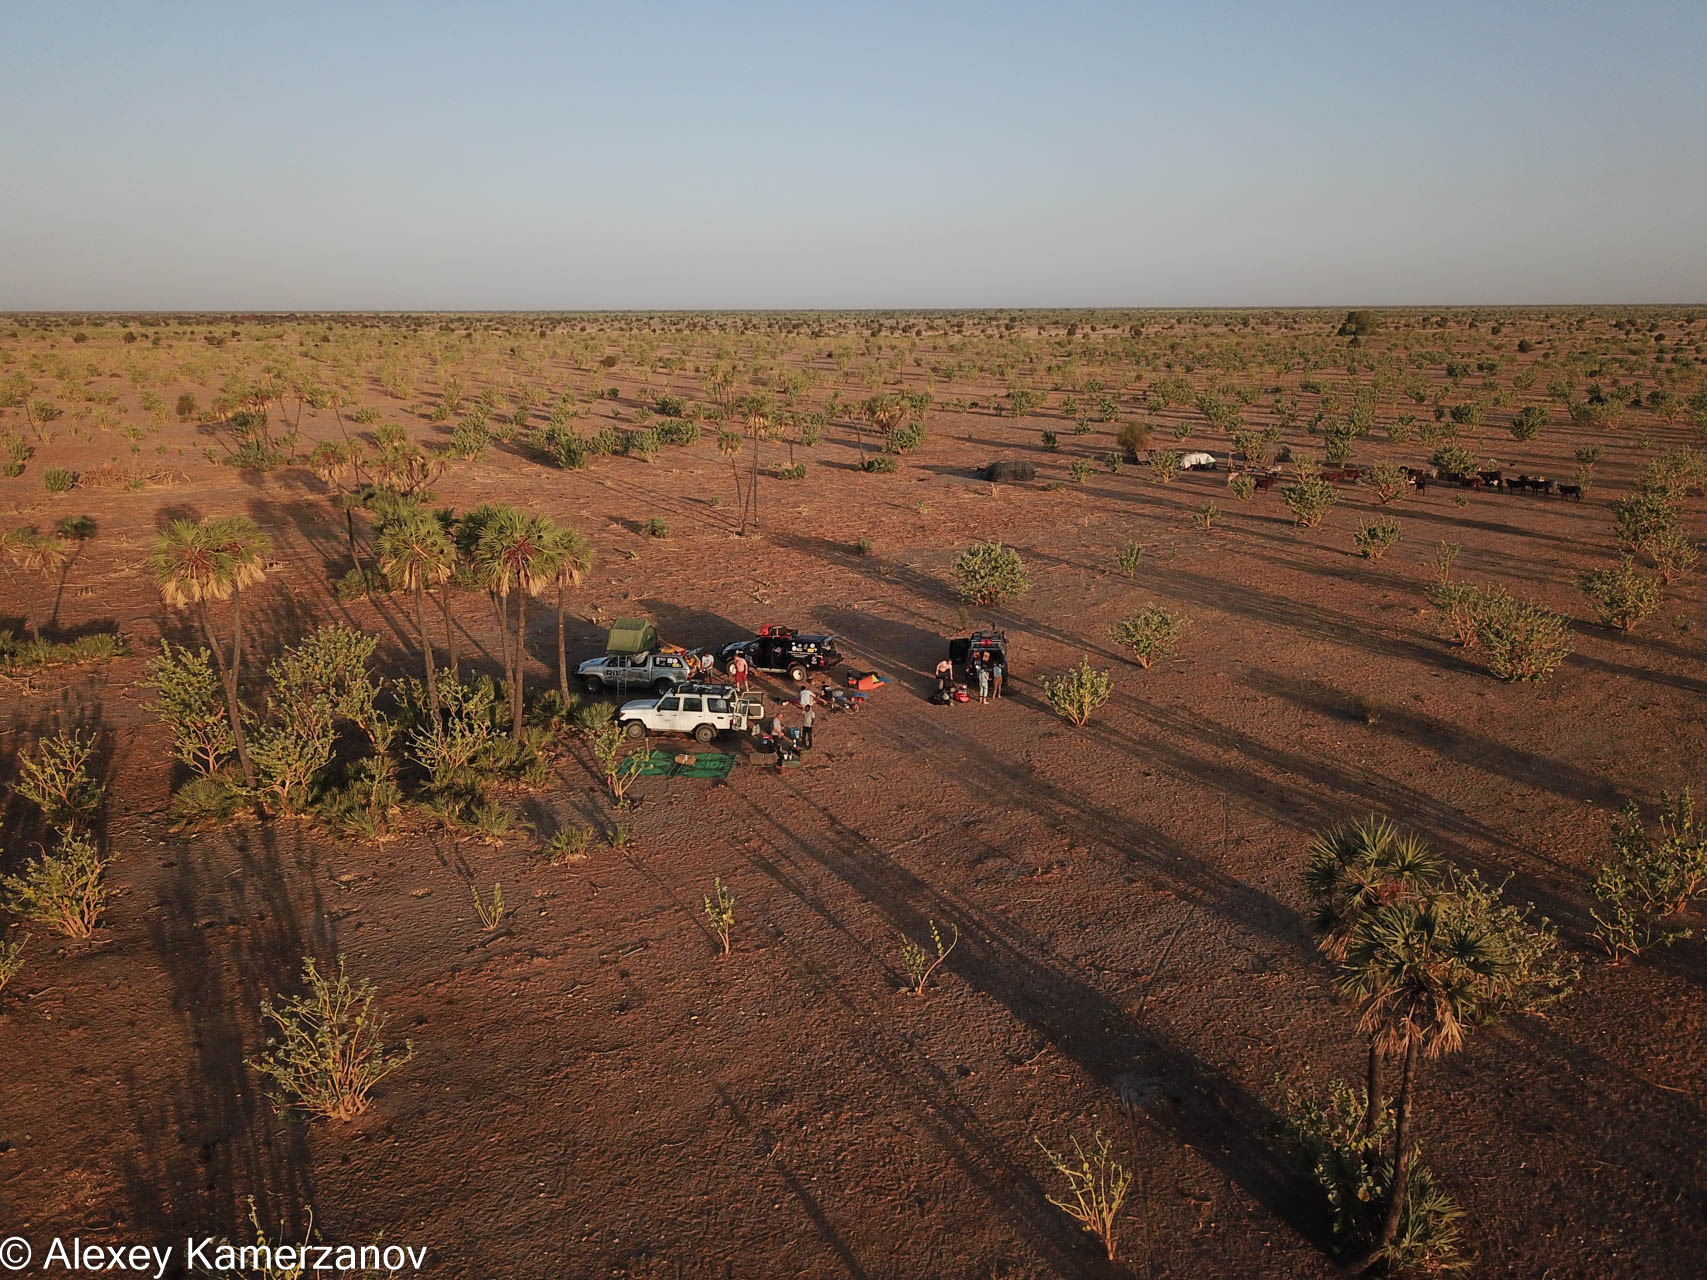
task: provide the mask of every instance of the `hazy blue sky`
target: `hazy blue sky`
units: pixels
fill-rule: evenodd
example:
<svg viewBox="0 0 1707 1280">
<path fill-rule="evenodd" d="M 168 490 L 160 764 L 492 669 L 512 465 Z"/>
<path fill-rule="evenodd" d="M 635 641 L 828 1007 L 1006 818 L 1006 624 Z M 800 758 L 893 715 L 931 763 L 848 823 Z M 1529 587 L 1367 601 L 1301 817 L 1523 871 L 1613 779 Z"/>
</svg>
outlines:
<svg viewBox="0 0 1707 1280">
<path fill-rule="evenodd" d="M 294 3 L 10 0 L 0 13 L 0 308 L 622 308 L 1707 301 L 1707 2 L 1507 3 L 838 3 Z"/>
</svg>

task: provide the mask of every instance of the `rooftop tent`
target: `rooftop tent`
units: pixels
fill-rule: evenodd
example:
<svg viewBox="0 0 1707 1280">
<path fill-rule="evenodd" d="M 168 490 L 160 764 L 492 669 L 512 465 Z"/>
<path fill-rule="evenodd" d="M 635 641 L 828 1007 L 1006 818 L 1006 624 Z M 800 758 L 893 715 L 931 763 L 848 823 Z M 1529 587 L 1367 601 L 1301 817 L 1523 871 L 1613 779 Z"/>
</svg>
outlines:
<svg viewBox="0 0 1707 1280">
<path fill-rule="evenodd" d="M 648 620 L 637 618 L 618 618 L 610 628 L 607 644 L 607 652 L 613 654 L 641 654 L 651 652 L 658 648 L 658 637 L 654 625 Z"/>
</svg>

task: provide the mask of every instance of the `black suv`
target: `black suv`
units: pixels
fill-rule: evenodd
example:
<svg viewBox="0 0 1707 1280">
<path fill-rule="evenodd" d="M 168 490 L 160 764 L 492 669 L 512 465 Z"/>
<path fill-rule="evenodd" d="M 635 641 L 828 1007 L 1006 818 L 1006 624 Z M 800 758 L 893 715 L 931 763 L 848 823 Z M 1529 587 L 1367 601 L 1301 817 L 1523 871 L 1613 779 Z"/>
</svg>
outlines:
<svg viewBox="0 0 1707 1280">
<path fill-rule="evenodd" d="M 975 679 L 977 666 L 1001 663 L 1007 676 L 1012 676 L 1012 667 L 1008 660 L 1005 632 L 990 630 L 973 632 L 969 637 L 952 639 L 949 643 L 949 658 L 958 675 L 969 680 Z"/>
<path fill-rule="evenodd" d="M 753 670 L 777 674 L 786 673 L 795 683 L 804 683 L 812 671 L 828 671 L 843 662 L 843 656 L 836 646 L 836 637 L 828 634 L 802 635 L 787 627 L 768 625 L 755 638 L 730 644 L 719 651 L 716 666 L 727 674 L 730 663 L 737 653 L 744 655 Z"/>
</svg>

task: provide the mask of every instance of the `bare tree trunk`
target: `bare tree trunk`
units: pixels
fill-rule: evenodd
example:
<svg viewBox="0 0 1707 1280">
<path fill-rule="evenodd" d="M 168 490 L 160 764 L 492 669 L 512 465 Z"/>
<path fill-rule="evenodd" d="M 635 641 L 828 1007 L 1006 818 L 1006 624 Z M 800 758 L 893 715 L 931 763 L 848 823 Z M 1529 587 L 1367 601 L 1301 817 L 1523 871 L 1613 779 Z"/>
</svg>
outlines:
<svg viewBox="0 0 1707 1280">
<path fill-rule="evenodd" d="M 427 697 L 432 714 L 435 735 L 441 729 L 441 708 L 436 677 L 434 655 L 427 624 L 424 584 L 418 581 L 415 591 L 416 612 L 424 665 Z"/>
<path fill-rule="evenodd" d="M 495 594 L 491 594 L 490 599 L 496 614 L 500 632 L 500 656 L 507 687 L 513 679 L 513 672 L 511 668 L 511 656 L 509 623 L 507 609 L 507 597 Z"/>
<path fill-rule="evenodd" d="M 559 584 L 557 598 L 557 651 L 560 692 L 566 711 L 571 700 L 567 675 L 563 585 Z"/>
<path fill-rule="evenodd" d="M 1419 1038 L 1412 1034 L 1407 1043 L 1403 1072 L 1396 1103 L 1393 1166 L 1389 1205 L 1377 1244 L 1378 1248 L 1386 1246 L 1398 1233 L 1407 1192 L 1411 1163 L 1409 1136 L 1415 1078 L 1419 1054 Z"/>
<path fill-rule="evenodd" d="M 1366 1110 L 1359 1128 L 1359 1136 L 1368 1137 L 1373 1133 L 1382 1110 L 1382 1101 L 1384 1066 L 1384 1056 L 1372 1039 L 1369 1049 L 1366 1071 Z"/>
<path fill-rule="evenodd" d="M 454 627 L 450 595 L 450 584 L 447 582 L 441 585 L 439 593 L 445 628 L 447 653 L 451 678 L 456 682 L 460 682 L 459 671 L 458 650 L 455 642 Z"/>
<path fill-rule="evenodd" d="M 527 614 L 527 592 L 518 585 L 514 667 L 515 678 L 511 693 L 512 718 L 511 737 L 518 740 L 522 732 L 524 709 L 524 697 L 523 676 L 525 657 L 525 641 Z"/>
<path fill-rule="evenodd" d="M 353 507 L 345 505 L 348 544 L 350 549 L 354 566 L 365 582 L 367 577 L 367 571 L 358 548 L 353 517 Z"/>
</svg>

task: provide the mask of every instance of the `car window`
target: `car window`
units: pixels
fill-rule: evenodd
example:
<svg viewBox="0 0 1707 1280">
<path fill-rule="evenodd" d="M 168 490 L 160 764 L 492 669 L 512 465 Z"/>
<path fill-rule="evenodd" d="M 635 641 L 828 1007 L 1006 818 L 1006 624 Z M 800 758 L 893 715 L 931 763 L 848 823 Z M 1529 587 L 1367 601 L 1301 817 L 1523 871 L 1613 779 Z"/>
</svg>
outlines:
<svg viewBox="0 0 1707 1280">
<path fill-rule="evenodd" d="M 680 668 L 683 664 L 681 660 L 673 656 L 662 656 L 657 659 L 657 665 L 670 668 Z"/>
<path fill-rule="evenodd" d="M 681 698 L 681 709 L 686 712 L 698 713 L 701 709 L 701 699 L 698 697 L 689 697 Z"/>
<path fill-rule="evenodd" d="M 715 697 L 706 698 L 706 711 L 716 714 L 726 714 L 729 710 L 729 705 L 726 699 Z"/>
<path fill-rule="evenodd" d="M 656 710 L 663 712 L 674 712 L 679 710 L 681 699 L 674 697 L 667 697 L 659 701 L 656 706 Z"/>
</svg>

